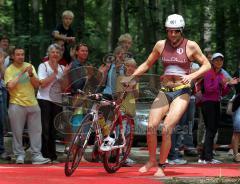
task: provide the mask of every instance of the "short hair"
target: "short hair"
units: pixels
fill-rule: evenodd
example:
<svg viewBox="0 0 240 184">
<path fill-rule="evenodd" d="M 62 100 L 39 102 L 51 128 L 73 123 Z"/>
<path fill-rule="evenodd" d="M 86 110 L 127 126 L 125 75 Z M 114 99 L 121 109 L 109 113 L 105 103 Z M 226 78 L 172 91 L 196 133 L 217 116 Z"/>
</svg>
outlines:
<svg viewBox="0 0 240 184">
<path fill-rule="evenodd" d="M 25 49 L 24 48 L 20 46 L 15 46 L 17 47 L 14 47 L 12 51 L 12 55 L 14 55 L 16 50 L 24 50 L 24 54 L 25 53 Z"/>
<path fill-rule="evenodd" d="M 55 43 L 53 44 L 52 44 L 48 47 L 47 52 L 47 56 L 49 56 L 49 53 L 52 52 L 50 51 L 54 49 L 59 50 L 61 57 L 63 55 L 61 46 Z"/>
<path fill-rule="evenodd" d="M 133 65 L 137 66 L 137 65 L 136 61 L 132 58 L 129 58 L 125 59 L 124 64 L 127 65 L 125 64 Z"/>
<path fill-rule="evenodd" d="M 75 46 L 75 50 L 78 51 L 80 48 L 81 47 L 83 46 L 88 48 L 89 49 L 87 45 L 87 44 L 80 42 L 81 43 L 77 43 Z"/>
<path fill-rule="evenodd" d="M 119 46 L 115 48 L 114 51 L 114 55 L 116 55 L 120 53 L 121 52 L 125 52 L 124 48 L 121 46 Z"/>
<path fill-rule="evenodd" d="M 127 33 L 120 35 L 120 37 L 118 38 L 118 42 L 121 43 L 127 41 L 131 41 L 132 43 L 132 36 L 128 33 Z"/>
<path fill-rule="evenodd" d="M 10 43 L 10 40 L 8 36 L 6 35 L 1 35 L 0 38 L 0 42 L 1 40 L 5 40 L 5 39 L 9 41 Z"/>
<path fill-rule="evenodd" d="M 62 14 L 62 18 L 66 16 L 70 16 L 70 17 L 74 18 L 74 13 L 73 12 L 69 10 L 65 10 Z"/>
</svg>

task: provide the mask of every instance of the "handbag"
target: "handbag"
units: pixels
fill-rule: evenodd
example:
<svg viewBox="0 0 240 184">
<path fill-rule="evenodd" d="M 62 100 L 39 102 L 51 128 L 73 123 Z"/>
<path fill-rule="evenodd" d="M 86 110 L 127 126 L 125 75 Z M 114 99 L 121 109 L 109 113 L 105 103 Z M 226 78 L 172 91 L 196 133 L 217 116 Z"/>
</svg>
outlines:
<svg viewBox="0 0 240 184">
<path fill-rule="evenodd" d="M 226 114 L 229 115 L 233 115 L 233 102 L 235 98 L 236 95 L 232 95 L 234 96 L 228 101 L 226 109 Z"/>
</svg>

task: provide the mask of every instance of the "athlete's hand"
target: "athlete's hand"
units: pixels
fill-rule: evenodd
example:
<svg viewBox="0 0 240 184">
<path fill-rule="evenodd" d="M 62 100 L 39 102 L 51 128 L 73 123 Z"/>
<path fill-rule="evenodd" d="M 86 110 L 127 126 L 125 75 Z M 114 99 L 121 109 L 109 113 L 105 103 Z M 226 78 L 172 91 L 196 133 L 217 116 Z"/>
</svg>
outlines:
<svg viewBox="0 0 240 184">
<path fill-rule="evenodd" d="M 190 75 L 185 75 L 181 76 L 181 80 L 182 78 L 181 82 L 184 84 L 191 84 L 191 83 L 193 80 L 192 75 L 191 77 L 191 73 Z"/>
<path fill-rule="evenodd" d="M 119 82 L 125 87 L 130 86 L 131 84 L 131 86 L 136 84 L 136 79 L 135 81 L 134 76 L 127 76 L 123 77 L 123 79 Z"/>
</svg>

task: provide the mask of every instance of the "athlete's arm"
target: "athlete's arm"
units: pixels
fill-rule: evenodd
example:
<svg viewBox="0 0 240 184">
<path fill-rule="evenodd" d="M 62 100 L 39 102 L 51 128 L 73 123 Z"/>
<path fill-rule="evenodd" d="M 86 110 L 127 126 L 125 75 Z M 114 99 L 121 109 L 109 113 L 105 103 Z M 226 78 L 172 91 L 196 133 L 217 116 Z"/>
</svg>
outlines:
<svg viewBox="0 0 240 184">
<path fill-rule="evenodd" d="M 183 82 L 188 83 L 186 82 L 191 82 L 191 81 L 200 77 L 201 76 L 211 68 L 211 65 L 206 57 L 202 52 L 200 48 L 197 43 L 192 41 L 188 41 L 187 48 L 187 54 L 190 60 L 193 61 L 197 61 L 201 66 L 198 70 L 188 75 L 188 77 L 184 77 Z"/>
<path fill-rule="evenodd" d="M 165 41 L 163 40 L 159 41 L 155 44 L 155 45 L 152 51 L 145 62 L 140 65 L 135 71 L 132 75 L 132 77 L 139 76 L 143 74 L 148 70 L 150 69 L 148 68 L 152 68 L 151 67 L 157 60 L 159 58 L 164 46 Z"/>
</svg>

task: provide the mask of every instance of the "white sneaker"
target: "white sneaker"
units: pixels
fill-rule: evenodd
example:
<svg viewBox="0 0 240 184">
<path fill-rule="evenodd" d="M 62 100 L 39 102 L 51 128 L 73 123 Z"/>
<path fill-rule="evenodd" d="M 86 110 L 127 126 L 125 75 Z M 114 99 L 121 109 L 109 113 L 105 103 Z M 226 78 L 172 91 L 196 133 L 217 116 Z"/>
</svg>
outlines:
<svg viewBox="0 0 240 184">
<path fill-rule="evenodd" d="M 168 164 L 173 165 L 182 165 L 187 163 L 187 160 L 181 159 L 176 159 L 172 160 L 168 160 Z"/>
<path fill-rule="evenodd" d="M 229 149 L 228 154 L 230 156 L 234 156 L 233 149 Z"/>
<path fill-rule="evenodd" d="M 18 155 L 20 156 L 17 156 L 16 160 L 16 164 L 24 164 L 24 158 L 26 158 L 22 155 Z"/>
<path fill-rule="evenodd" d="M 127 158 L 124 163 L 124 164 L 129 165 L 137 164 L 135 163 L 137 162 L 129 158 Z"/>
<path fill-rule="evenodd" d="M 209 161 L 199 159 L 198 162 L 200 164 L 221 164 L 222 162 L 218 160 L 214 159 L 213 159 Z"/>
<path fill-rule="evenodd" d="M 205 160 L 199 159 L 198 162 L 200 164 L 208 164 L 209 162 Z"/>
<path fill-rule="evenodd" d="M 213 159 L 208 163 L 213 164 L 221 164 L 223 162 L 215 159 Z"/>
<path fill-rule="evenodd" d="M 52 161 L 48 158 L 45 158 L 41 155 L 37 156 L 32 159 L 32 164 L 45 164 L 50 162 Z"/>
</svg>

